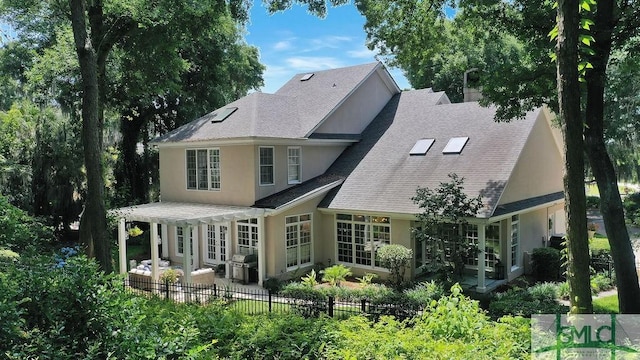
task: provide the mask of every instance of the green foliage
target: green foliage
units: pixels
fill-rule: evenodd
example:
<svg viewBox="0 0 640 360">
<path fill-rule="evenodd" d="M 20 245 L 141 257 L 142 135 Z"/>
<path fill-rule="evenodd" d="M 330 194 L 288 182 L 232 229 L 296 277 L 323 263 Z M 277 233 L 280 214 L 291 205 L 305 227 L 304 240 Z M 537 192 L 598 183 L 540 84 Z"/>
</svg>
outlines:
<svg viewBox="0 0 640 360">
<path fill-rule="evenodd" d="M 537 281 L 553 281 L 558 280 L 561 270 L 561 258 L 560 251 L 554 248 L 548 247 L 546 248 L 538 248 L 534 249 L 531 257 L 533 264 L 533 273 Z"/>
<path fill-rule="evenodd" d="M 520 318 L 505 318 L 498 322 L 493 322 L 485 315 L 476 302 L 463 296 L 459 287 L 453 287 L 451 295 L 432 302 L 421 316 L 411 321 L 400 322 L 390 317 L 384 317 L 375 322 L 362 317 L 352 317 L 337 324 L 334 337 L 335 341 L 327 344 L 327 359 L 392 359 L 396 358 L 419 359 L 459 359 L 482 358 L 527 359 L 530 345 L 528 320 Z"/>
<path fill-rule="evenodd" d="M 619 313 L 619 309 L 618 294 L 593 299 L 593 303 L 594 313 L 603 314 L 615 314 Z"/>
<path fill-rule="evenodd" d="M 405 273 L 410 264 L 413 259 L 413 251 L 402 245 L 394 244 L 385 245 L 377 250 L 376 255 L 380 261 L 381 266 L 389 270 L 389 280 L 393 287 L 397 289 L 401 289 L 405 280 Z"/>
<path fill-rule="evenodd" d="M 640 226 L 640 192 L 636 192 L 625 197 L 623 204 L 626 218 L 627 222 L 636 226 Z"/>
<path fill-rule="evenodd" d="M 474 256 L 477 250 L 467 237 L 465 231 L 465 226 L 468 218 L 473 218 L 482 207 L 481 197 L 469 198 L 463 189 L 464 179 L 454 174 L 449 174 L 449 182 L 441 182 L 439 187 L 435 189 L 423 188 L 418 188 L 415 195 L 412 199 L 423 212 L 416 214 L 419 225 L 411 230 L 417 241 L 427 241 L 427 271 L 432 272 L 452 272 L 453 278 L 462 276 L 465 265 L 469 259 Z"/>
<path fill-rule="evenodd" d="M 270 277 L 272 278 L 267 278 L 263 283 L 263 287 L 272 293 L 277 293 L 281 290 L 284 285 L 284 283 L 281 279 L 274 277 Z"/>
<path fill-rule="evenodd" d="M 586 199 L 586 203 L 587 209 L 598 209 L 600 205 L 600 197 L 598 196 L 587 196 Z"/>
<path fill-rule="evenodd" d="M 341 264 L 337 264 L 330 267 L 326 268 L 320 272 L 323 276 L 321 281 L 328 282 L 333 286 L 340 286 L 341 282 L 345 280 L 345 278 L 352 275 L 351 270 L 345 266 Z"/>
<path fill-rule="evenodd" d="M 232 357 L 238 359 L 289 359 L 293 360 L 304 359 L 319 359 L 323 357 L 324 346 L 333 340 L 330 331 L 333 326 L 333 322 L 324 317 L 317 319 L 307 319 L 303 317 L 294 315 L 263 315 L 249 318 L 239 326 L 236 332 L 236 337 L 232 347 Z"/>
<path fill-rule="evenodd" d="M 301 279 L 301 283 L 306 286 L 310 287 L 314 287 L 318 284 L 317 277 L 317 273 L 316 275 L 315 269 L 312 269 L 310 273 L 305 276 L 304 275 Z"/>
<path fill-rule="evenodd" d="M 567 313 L 569 308 L 558 303 L 557 298 L 558 289 L 555 284 L 545 283 L 529 289 L 515 288 L 509 290 L 503 293 L 496 294 L 489 304 L 489 314 L 494 318 L 498 318 L 505 315 L 516 315 L 525 317 L 529 317 L 533 314 L 544 314 Z"/>
<path fill-rule="evenodd" d="M 21 257 L 18 253 L 8 249 L 4 249 L 0 247 L 0 263 L 5 262 L 9 262 L 16 261 Z"/>
<path fill-rule="evenodd" d="M 0 195 L 0 246 L 17 252 L 34 251 L 34 250 L 43 251 L 49 246 L 51 246 L 54 240 L 52 229 L 44 224 L 41 220 L 31 217 L 24 211 L 8 203 L 6 198 Z"/>
<path fill-rule="evenodd" d="M 365 273 L 361 278 L 357 278 L 358 281 L 359 279 L 360 284 L 366 286 L 366 285 L 370 285 L 374 279 L 378 277 L 378 275 L 374 273 Z"/>
<path fill-rule="evenodd" d="M 590 282 L 592 294 L 596 294 L 600 292 L 612 289 L 616 286 L 614 280 L 604 273 L 597 273 L 592 276 Z"/>
<path fill-rule="evenodd" d="M 300 283 L 289 283 L 279 292 L 284 296 L 293 299 L 291 306 L 294 313 L 307 318 L 313 317 L 316 318 L 320 316 L 320 314 L 326 314 L 328 307 L 327 301 L 328 297 L 326 293 L 322 291 Z"/>
</svg>

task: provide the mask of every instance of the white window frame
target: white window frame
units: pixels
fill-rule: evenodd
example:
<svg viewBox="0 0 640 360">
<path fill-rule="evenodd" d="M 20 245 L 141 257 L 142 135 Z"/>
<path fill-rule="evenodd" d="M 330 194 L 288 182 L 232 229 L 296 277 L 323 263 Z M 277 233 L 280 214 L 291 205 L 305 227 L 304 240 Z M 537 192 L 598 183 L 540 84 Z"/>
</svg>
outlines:
<svg viewBox="0 0 640 360">
<path fill-rule="evenodd" d="M 205 263 L 211 265 L 225 264 L 230 258 L 230 254 L 227 254 L 227 246 L 230 239 L 229 223 L 217 223 L 215 224 L 208 224 L 204 226 L 204 232 L 205 236 L 203 258 Z"/>
<path fill-rule="evenodd" d="M 354 214 L 341 213 L 335 215 L 336 233 L 336 263 L 347 265 L 353 267 L 369 269 L 374 269 L 378 271 L 389 271 L 376 263 L 376 252 L 378 248 L 385 245 L 392 244 L 391 231 L 391 222 L 389 216 Z M 340 250 L 345 250 L 349 255 L 341 254 Z M 351 257 L 350 261 L 346 261 L 345 257 Z M 369 264 L 362 264 L 360 261 L 369 262 Z M 347 215 L 351 219 L 346 219 Z"/>
<path fill-rule="evenodd" d="M 259 249 L 259 230 L 256 217 L 251 219 L 241 220 L 236 221 L 236 235 L 237 237 L 236 252 L 240 254 L 257 254 Z M 245 230 L 240 228 L 247 228 Z"/>
<path fill-rule="evenodd" d="M 184 250 L 185 233 L 186 226 L 181 226 L 177 225 L 176 227 L 175 225 L 175 250 L 176 256 L 181 257 L 185 256 L 184 255 L 184 251 L 180 251 L 180 242 L 182 239 L 182 250 Z M 192 230 L 190 235 L 191 243 L 190 241 L 192 253 L 193 255 L 193 227 L 188 227 Z"/>
<path fill-rule="evenodd" d="M 260 146 L 258 150 L 258 155 L 259 165 L 258 170 L 259 186 L 270 186 L 275 184 L 275 148 L 272 146 Z M 263 164 L 262 160 L 263 160 L 261 155 L 262 149 L 271 149 L 271 164 Z M 270 169 L 271 175 L 271 182 L 263 182 L 262 173 L 263 169 Z"/>
<path fill-rule="evenodd" d="M 185 153 L 186 183 L 186 189 L 192 191 L 221 191 L 221 155 L 220 148 L 197 148 L 195 149 L 186 149 Z M 206 156 L 204 160 L 206 164 L 206 188 L 199 185 L 205 181 L 201 178 L 201 174 L 199 173 L 201 169 L 198 154 L 202 151 L 206 151 Z M 190 152 L 193 152 L 195 159 L 195 169 L 189 169 L 189 156 Z M 190 176 L 195 176 L 195 186 L 190 186 Z M 217 158 L 217 161 L 212 161 L 212 157 Z M 193 171 L 193 175 L 189 173 Z"/>
<path fill-rule="evenodd" d="M 302 152 L 300 146 L 291 146 L 287 148 L 287 158 L 288 184 L 297 184 L 301 183 L 302 175 Z M 293 162 L 291 161 L 297 158 L 297 162 Z M 296 178 L 292 178 L 292 175 L 298 176 Z M 296 171 L 292 173 L 292 169 L 296 169 Z M 292 155 L 292 151 L 295 153 Z"/>
<path fill-rule="evenodd" d="M 313 237 L 312 214 L 308 212 L 307 214 L 293 215 L 285 217 L 285 263 L 287 266 L 287 271 L 295 270 L 300 268 L 309 266 L 313 264 Z M 308 244 L 309 250 L 309 258 L 307 262 L 302 262 L 303 252 L 302 253 L 303 245 L 305 248 Z M 295 264 L 290 265 L 290 261 L 289 257 L 290 251 L 295 253 Z M 308 230 L 308 241 L 303 243 L 303 234 L 304 230 Z"/>
<path fill-rule="evenodd" d="M 485 225 L 485 270 L 493 271 L 495 264 L 495 255 L 493 260 L 488 259 L 492 254 L 497 255 L 497 259 L 501 259 L 501 241 L 500 237 L 501 231 L 501 226 L 500 222 L 496 222 Z M 466 226 L 471 227 L 466 229 L 466 236 L 470 244 L 478 246 L 479 226 L 475 224 L 467 224 Z M 477 269 L 478 263 L 478 256 L 481 249 L 478 248 L 478 251 L 472 259 L 466 264 L 466 268 L 473 269 Z M 490 238 L 487 236 L 490 227 L 496 227 L 497 229 L 498 238 Z M 492 253 L 486 251 L 487 248 L 491 248 L 495 251 Z M 470 235 L 470 231 L 472 234 L 475 228 L 475 235 Z M 492 244 L 493 246 L 488 246 Z"/>
<path fill-rule="evenodd" d="M 519 215 L 514 215 L 511 217 L 510 238 L 511 265 L 512 270 L 520 267 L 520 226 Z"/>
</svg>

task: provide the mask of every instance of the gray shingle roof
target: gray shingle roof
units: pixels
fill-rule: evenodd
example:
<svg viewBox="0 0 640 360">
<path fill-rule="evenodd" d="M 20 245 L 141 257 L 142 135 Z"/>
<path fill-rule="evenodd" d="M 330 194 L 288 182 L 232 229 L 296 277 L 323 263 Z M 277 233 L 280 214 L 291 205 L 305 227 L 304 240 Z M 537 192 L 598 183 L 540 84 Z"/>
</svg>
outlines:
<svg viewBox="0 0 640 360">
<path fill-rule="evenodd" d="M 379 67 L 382 63 L 371 63 L 357 66 L 315 72 L 313 77 L 307 81 L 300 81 L 302 74 L 297 74 L 274 94 L 253 93 L 229 104 L 187 124 L 154 140 L 157 143 L 202 141 L 222 139 L 254 137 L 277 138 L 304 138 L 360 84 Z M 228 107 L 237 107 L 238 109 L 222 122 L 211 123 L 215 113 Z"/>
<path fill-rule="evenodd" d="M 465 178 L 464 191 L 471 196 L 482 195 L 486 209 L 478 216 L 490 216 L 498 202 L 540 110 L 528 113 L 525 119 L 508 123 L 494 123 L 495 108 L 482 108 L 476 102 L 469 103 L 426 106 L 420 91 L 409 91 L 401 94 L 384 109 L 365 132 L 375 132 L 376 127 L 384 128 L 383 133 L 358 162 L 339 189 L 320 203 L 322 207 L 355 211 L 370 211 L 384 213 L 416 213 L 420 211 L 411 199 L 418 186 L 433 188 L 448 180 L 448 173 L 455 173 Z M 468 136 L 469 140 L 460 155 L 446 155 L 441 152 L 451 137 Z M 435 142 L 425 156 L 408 156 L 417 139 L 434 138 Z M 349 164 L 349 159 L 341 157 L 337 160 Z M 363 133 L 363 143 L 368 135 Z"/>
<path fill-rule="evenodd" d="M 385 133 L 394 121 L 393 115 L 397 108 L 401 95 L 397 93 L 388 103 L 380 113 L 361 134 L 361 140 L 344 151 L 328 169 L 324 174 L 298 185 L 257 201 L 254 206 L 265 208 L 276 208 L 285 204 L 297 198 L 306 193 L 310 192 L 335 181 L 346 179 Z M 447 97 L 443 92 L 435 93 L 430 89 L 411 91 L 411 96 L 424 107 L 433 105 Z M 332 198 L 331 191 L 319 206 L 324 208 L 323 204 L 328 205 L 327 199 Z M 408 96 L 406 92 L 401 96 Z"/>
</svg>

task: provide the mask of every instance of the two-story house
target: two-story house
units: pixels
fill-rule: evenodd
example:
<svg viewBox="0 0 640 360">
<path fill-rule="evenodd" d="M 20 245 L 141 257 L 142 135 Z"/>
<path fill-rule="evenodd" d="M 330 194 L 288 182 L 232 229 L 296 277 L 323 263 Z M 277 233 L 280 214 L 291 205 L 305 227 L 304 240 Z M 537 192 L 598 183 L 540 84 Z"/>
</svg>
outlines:
<svg viewBox="0 0 640 360">
<path fill-rule="evenodd" d="M 495 259 L 506 265 L 499 276 L 511 279 L 523 274 L 526 253 L 544 245 L 550 236 L 564 231 L 561 142 L 550 124 L 550 114 L 544 108 L 528 113 L 524 119 L 507 123 L 493 122 L 495 109 L 481 107 L 475 102 L 451 104 L 445 93 L 427 89 L 401 92 L 382 63 L 369 64 L 296 75 L 274 94 L 253 93 L 216 110 L 155 140 L 160 156 L 161 202 L 119 209 L 120 272 L 125 272 L 126 221 L 142 221 L 151 223 L 152 258 L 162 257 L 183 265 L 187 282 L 191 269 L 225 264 L 230 277 L 229 259 L 234 253 L 257 254 L 259 285 L 268 277 L 285 277 L 312 268 L 316 263 L 349 265 L 356 274 L 367 272 L 385 273 L 376 260 L 376 250 L 385 244 L 401 244 L 415 250 L 414 275 L 425 260 L 425 245 L 412 239 L 411 232 L 419 208 L 411 200 L 419 186 L 435 188 L 453 172 L 465 178 L 465 192 L 472 196 L 481 195 L 485 206 L 472 220 L 467 236 L 479 246 L 479 255 L 468 267 L 477 273 L 477 291 L 486 291 L 486 277 L 496 275 Z M 153 266 L 152 277 L 157 279 L 157 267 Z"/>
</svg>

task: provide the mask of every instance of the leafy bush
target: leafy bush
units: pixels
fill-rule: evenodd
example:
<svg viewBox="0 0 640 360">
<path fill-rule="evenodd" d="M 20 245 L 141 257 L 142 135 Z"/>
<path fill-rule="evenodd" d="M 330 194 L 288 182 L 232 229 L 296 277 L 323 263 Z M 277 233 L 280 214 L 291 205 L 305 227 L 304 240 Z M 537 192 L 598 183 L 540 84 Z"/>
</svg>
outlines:
<svg viewBox="0 0 640 360">
<path fill-rule="evenodd" d="M 327 314 L 328 304 L 328 295 L 322 291 L 300 283 L 289 283 L 281 290 L 280 294 L 286 297 L 293 299 L 292 305 L 292 309 L 295 313 L 304 317 L 318 317 L 323 313 Z"/>
<path fill-rule="evenodd" d="M 463 296 L 460 286 L 451 288 L 451 295 L 443 297 L 429 305 L 422 315 L 410 321 L 401 322 L 391 317 L 383 317 L 378 321 L 372 321 L 359 315 L 337 323 L 333 332 L 333 341 L 327 343 L 325 357 L 329 359 L 394 359 L 398 358 L 415 359 L 529 359 L 530 331 L 528 319 L 506 317 L 497 322 L 491 321 L 480 308 L 477 302 Z"/>
<path fill-rule="evenodd" d="M 559 297 L 559 287 L 558 283 L 548 282 L 543 282 L 545 283 L 540 283 L 533 286 L 527 289 L 527 290 L 532 297 L 541 301 L 548 301 L 555 302 Z"/>
<path fill-rule="evenodd" d="M 613 280 L 607 276 L 607 274 L 602 273 L 598 273 L 591 277 L 590 283 L 592 292 L 592 294 L 596 294 L 600 292 L 605 291 L 612 289 L 615 285 Z"/>
<path fill-rule="evenodd" d="M 396 244 L 392 244 L 390 245 L 385 245 L 378 249 L 376 254 L 379 259 L 382 266 L 390 271 L 389 277 L 389 281 L 394 288 L 401 289 L 404 282 L 404 278 L 407 267 L 409 267 L 413 258 L 413 254 L 412 250 L 407 248 L 404 246 Z"/>
<path fill-rule="evenodd" d="M 4 196 L 0 195 L 0 247 L 18 252 L 23 252 L 26 250 L 35 250 L 42 251 L 52 245 L 54 240 L 53 229 L 39 219 L 32 217 L 22 210 L 10 204 Z"/>
<path fill-rule="evenodd" d="M 317 279 L 317 275 L 315 271 L 315 269 L 312 269 L 309 274 L 306 275 L 301 278 L 301 283 L 309 287 L 313 287 L 317 285 L 318 283 Z"/>
<path fill-rule="evenodd" d="M 600 202 L 600 197 L 598 196 L 587 196 L 586 199 L 586 205 L 588 209 L 595 209 L 599 208 Z"/>
<path fill-rule="evenodd" d="M 20 258 L 19 254 L 11 250 L 7 249 L 0 248 L 0 263 L 3 262 L 9 262 L 16 261 Z"/>
<path fill-rule="evenodd" d="M 340 286 L 340 283 L 345 280 L 348 276 L 352 275 L 351 270 L 345 266 L 341 264 L 337 264 L 320 271 L 323 276 L 322 281 L 329 282 L 333 286 Z"/>
<path fill-rule="evenodd" d="M 560 251 L 553 248 L 547 247 L 545 248 L 538 248 L 534 249 L 532 254 L 533 270 L 533 274 L 537 281 L 555 281 L 559 278 L 561 266 L 561 258 Z"/>
<path fill-rule="evenodd" d="M 636 192 L 625 197 L 623 202 L 623 206 L 625 211 L 625 217 L 628 222 L 636 226 L 640 226 L 640 192 Z"/>
<path fill-rule="evenodd" d="M 267 278 L 263 283 L 263 287 L 272 293 L 277 293 L 283 288 L 284 284 L 282 280 L 278 278 L 273 277 L 271 278 Z"/>
<path fill-rule="evenodd" d="M 515 315 L 529 317 L 533 314 L 547 314 L 564 313 L 568 312 L 568 307 L 560 304 L 556 301 L 557 288 L 551 284 L 543 284 L 531 289 L 514 288 L 502 293 L 496 294 L 494 299 L 492 299 L 489 305 L 489 314 L 496 319 L 505 315 Z"/>
</svg>

